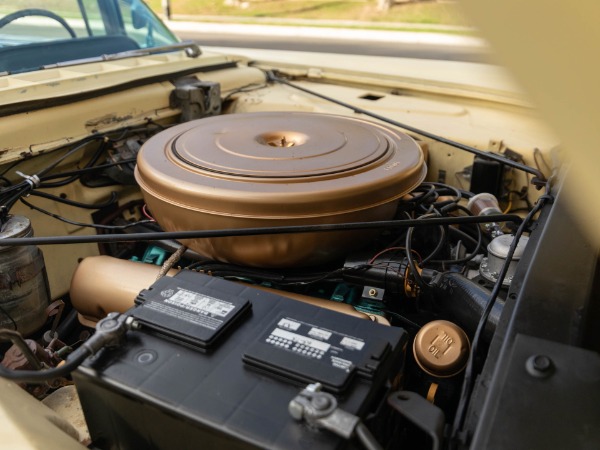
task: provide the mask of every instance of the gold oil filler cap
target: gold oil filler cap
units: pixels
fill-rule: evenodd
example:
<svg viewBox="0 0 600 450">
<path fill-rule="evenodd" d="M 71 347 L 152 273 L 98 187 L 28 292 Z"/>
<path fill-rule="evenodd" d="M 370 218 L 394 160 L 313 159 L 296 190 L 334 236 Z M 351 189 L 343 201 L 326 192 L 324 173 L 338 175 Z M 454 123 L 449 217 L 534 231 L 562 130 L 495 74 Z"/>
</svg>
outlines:
<svg viewBox="0 0 600 450">
<path fill-rule="evenodd" d="M 441 320 L 437 320 L 428 323 L 421 328 L 415 337 L 413 344 L 413 351 L 416 362 L 424 372 L 435 377 L 444 378 L 453 376 L 461 372 L 466 365 L 469 356 L 470 346 L 469 340 L 465 332 L 457 325 L 449 321 Z"/>
</svg>

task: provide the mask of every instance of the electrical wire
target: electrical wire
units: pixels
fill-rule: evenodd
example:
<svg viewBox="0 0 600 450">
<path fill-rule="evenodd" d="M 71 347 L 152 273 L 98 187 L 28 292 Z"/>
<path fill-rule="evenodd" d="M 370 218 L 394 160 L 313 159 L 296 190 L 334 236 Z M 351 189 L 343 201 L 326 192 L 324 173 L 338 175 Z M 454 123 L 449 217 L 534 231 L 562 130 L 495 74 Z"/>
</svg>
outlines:
<svg viewBox="0 0 600 450">
<path fill-rule="evenodd" d="M 422 328 L 422 325 L 417 324 L 419 323 L 414 322 L 407 318 L 393 311 L 387 310 L 385 310 L 384 313 L 388 314 L 400 321 L 418 330 L 418 329 Z"/>
<path fill-rule="evenodd" d="M 118 198 L 118 194 L 112 191 L 110 199 L 102 203 L 96 204 L 91 204 L 83 203 L 71 200 L 39 191 L 32 191 L 29 195 L 48 199 L 60 203 L 62 203 L 67 205 L 85 209 L 90 209 L 95 210 L 104 208 L 115 204 Z"/>
<path fill-rule="evenodd" d="M 432 260 L 431 263 L 442 264 L 461 264 L 466 263 L 473 259 L 479 252 L 482 246 L 483 242 L 483 234 L 481 229 L 479 225 L 475 225 L 475 229 L 477 233 L 477 238 L 475 247 L 472 252 L 468 255 L 462 258 L 447 260 Z M 461 205 L 456 205 L 456 209 L 466 213 L 468 217 L 473 217 L 472 213 L 465 207 Z"/>
<path fill-rule="evenodd" d="M 406 250 L 405 252 L 411 273 L 416 282 L 419 287 L 423 289 L 427 287 L 427 285 L 421 276 L 412 256 L 412 238 L 414 227 L 408 229 L 406 236 L 405 245 Z"/>
<path fill-rule="evenodd" d="M 51 163 L 33 175 L 25 175 L 18 173 L 26 179 L 16 184 L 0 188 L 0 212 L 4 220 L 16 202 L 38 189 L 62 187 L 79 179 L 86 172 L 99 170 L 117 165 L 125 165 L 136 162 L 134 157 L 114 163 L 95 166 L 106 150 L 107 143 L 118 142 L 130 133 L 149 131 L 149 126 L 135 128 L 125 127 L 117 137 L 110 137 L 111 133 L 96 134 L 83 139 Z M 49 173 L 69 157 L 86 148 L 92 142 L 99 140 L 102 142 L 86 164 L 84 168 L 60 174 L 50 175 Z M 13 169 L 24 160 L 20 160 L 12 164 L 6 169 L 0 175 L 9 185 L 11 183 L 3 176 L 9 171 Z M 52 200 L 80 207 L 95 209 L 90 205 L 81 204 L 76 205 L 75 202 L 64 201 L 54 197 Z M 39 194 L 48 198 L 49 194 Z M 59 181 L 48 182 L 53 179 Z"/>
<path fill-rule="evenodd" d="M 465 232 L 457 228 L 453 227 L 449 227 L 448 229 L 448 233 L 457 235 L 462 239 L 467 240 L 473 244 L 473 245 L 477 245 L 478 241 L 478 240 L 472 237 L 472 236 Z"/>
<path fill-rule="evenodd" d="M 272 82 L 280 83 L 338 105 L 349 109 L 356 113 L 363 114 L 370 117 L 417 134 L 438 142 L 451 146 L 487 159 L 496 161 L 508 166 L 531 174 L 537 178 L 536 183 L 545 181 L 545 176 L 540 170 L 515 161 L 500 155 L 484 151 L 417 128 L 404 123 L 399 122 L 386 117 L 336 99 L 306 88 L 297 85 L 283 78 L 276 76 L 273 71 L 267 71 L 267 79 Z"/>
<path fill-rule="evenodd" d="M 539 148 L 535 148 L 533 153 L 534 161 L 536 165 L 536 166 L 541 172 L 546 173 L 550 173 L 553 171 L 552 170 L 550 166 L 547 162 L 543 154 Z M 541 166 L 543 165 L 544 167 Z"/>
<path fill-rule="evenodd" d="M 411 273 L 418 286 L 422 289 L 426 288 L 428 285 L 421 276 L 419 269 L 421 269 L 423 264 L 416 265 L 412 256 L 412 243 L 414 227 L 410 227 L 407 231 L 405 241 L 405 250 L 406 256 Z M 427 260 L 434 256 L 442 247 L 445 240 L 445 232 L 442 225 L 442 233 L 441 238 L 433 252 L 425 258 Z M 439 216 L 440 214 L 436 209 L 435 213 L 429 213 L 421 216 L 421 219 L 425 219 L 434 216 Z"/>
<path fill-rule="evenodd" d="M 67 177 L 75 175 L 81 175 L 113 167 L 136 162 L 137 158 L 129 158 L 116 162 L 103 164 L 90 167 L 86 167 L 81 169 L 77 169 L 77 170 L 50 175 L 44 177 L 43 180 L 48 180 Z"/>
<path fill-rule="evenodd" d="M 379 252 L 369 259 L 367 263 L 368 265 L 372 265 L 379 257 L 388 252 L 393 251 L 406 251 L 406 247 L 389 247 Z M 412 250 L 412 251 L 418 258 L 421 263 L 422 259 L 420 255 L 416 250 Z"/>
<path fill-rule="evenodd" d="M 428 190 L 419 196 L 414 196 L 406 202 L 413 203 L 416 205 L 420 204 L 432 197 L 436 197 L 436 193 L 435 186 L 430 186 Z M 422 184 L 410 193 L 413 195 L 417 192 L 420 192 L 422 187 L 425 185 Z"/>
<path fill-rule="evenodd" d="M 473 338 L 468 361 L 465 371 L 461 393 L 452 429 L 452 437 L 455 443 L 459 433 L 464 424 L 468 402 L 474 385 L 475 369 L 475 359 L 477 355 L 482 334 L 490 314 L 496 301 L 501 289 L 510 264 L 520 238 L 535 215 L 539 212 L 546 202 L 552 199 L 550 192 L 552 177 L 546 183 L 545 192 L 520 224 L 516 231 L 497 279 L 485 308 L 481 316 Z"/>
<path fill-rule="evenodd" d="M 281 273 L 270 272 L 258 269 L 241 266 L 236 266 L 229 264 L 214 262 L 207 262 L 188 266 L 188 269 L 193 266 L 193 269 L 198 270 L 222 277 L 231 276 L 248 278 L 256 280 L 257 279 L 274 283 L 281 286 L 307 285 L 326 280 L 334 280 L 337 275 L 341 274 L 344 270 L 344 268 L 326 272 L 310 273 L 302 275 L 292 275 Z M 337 279 L 342 279 L 338 276 Z"/>
<path fill-rule="evenodd" d="M 41 178 L 56 167 L 62 162 L 75 153 L 81 150 L 91 142 L 98 139 L 102 140 L 106 139 L 106 135 L 93 135 L 83 140 L 77 145 L 68 151 L 63 155 L 55 160 L 49 165 L 39 171 L 36 175 Z"/>
<path fill-rule="evenodd" d="M 43 383 L 56 378 L 60 378 L 68 376 L 74 370 L 81 365 L 86 358 L 93 353 L 85 346 L 81 346 L 69 355 L 65 363 L 55 368 L 44 370 L 9 370 L 0 364 L 0 376 L 7 379 L 22 383 Z"/>
<path fill-rule="evenodd" d="M 446 228 L 443 226 L 439 226 L 441 227 L 438 227 L 440 231 L 440 239 L 439 237 L 438 243 L 432 252 L 419 263 L 419 266 L 422 267 L 440 252 L 446 242 Z"/>
<path fill-rule="evenodd" d="M 507 206 L 503 212 L 503 214 L 509 213 L 511 210 L 513 205 L 512 196 L 513 192 L 511 190 L 508 194 L 508 202 Z"/>
<path fill-rule="evenodd" d="M 32 204 L 25 200 L 26 199 L 21 198 L 20 201 L 25 205 L 32 209 L 66 223 L 77 226 L 93 228 L 107 230 L 123 230 L 135 226 L 142 224 L 155 222 L 152 220 L 142 220 L 135 222 L 131 222 L 124 225 L 105 225 L 89 223 L 85 223 L 72 220 L 51 212 L 39 207 Z"/>
<path fill-rule="evenodd" d="M 32 237 L 22 238 L 6 238 L 2 240 L 2 247 L 26 245 L 52 245 L 109 242 L 134 242 L 170 239 L 189 239 L 263 235 L 274 234 L 301 233 L 356 230 L 361 229 L 394 229 L 425 226 L 489 223 L 493 222 L 500 223 L 506 222 L 515 223 L 522 223 L 522 218 L 516 214 L 506 215 L 499 214 L 486 216 L 435 217 L 424 219 L 413 219 L 367 222 L 356 222 L 332 224 L 245 228 L 222 229 L 216 230 L 194 230 L 188 231 L 129 233 L 98 235 Z M 128 224 L 126 227 L 137 225 L 141 223 L 154 223 L 149 220 Z"/>
<path fill-rule="evenodd" d="M 359 422 L 355 428 L 355 433 L 358 439 L 366 450 L 383 450 L 382 448 L 370 431 L 363 422 Z"/>
<path fill-rule="evenodd" d="M 95 135 L 81 141 L 81 143 L 77 145 L 55 160 L 50 164 L 39 171 L 36 175 L 24 176 L 25 180 L 12 186 L 0 189 L 0 196 L 1 212 L 4 219 L 16 202 L 22 197 L 27 195 L 35 188 L 39 187 L 41 183 L 41 178 L 67 158 L 84 148 L 91 142 L 98 139 L 104 140 L 105 136 Z M 4 196 L 14 193 L 7 198 Z"/>
<path fill-rule="evenodd" d="M 62 180 L 54 182 L 47 182 L 47 178 L 43 175 L 40 178 L 41 182 L 39 188 L 43 189 L 48 188 L 55 188 L 64 186 L 78 180 L 81 177 L 78 175 L 74 175 Z M 84 166 L 84 168 L 89 168 L 95 165 L 102 155 L 106 150 L 107 139 L 105 137 L 94 153 L 91 158 Z"/>
<path fill-rule="evenodd" d="M 142 207 L 142 214 L 148 219 L 154 222 L 156 222 L 156 221 L 151 215 L 148 211 L 147 206 L 147 204 L 144 204 Z"/>
</svg>

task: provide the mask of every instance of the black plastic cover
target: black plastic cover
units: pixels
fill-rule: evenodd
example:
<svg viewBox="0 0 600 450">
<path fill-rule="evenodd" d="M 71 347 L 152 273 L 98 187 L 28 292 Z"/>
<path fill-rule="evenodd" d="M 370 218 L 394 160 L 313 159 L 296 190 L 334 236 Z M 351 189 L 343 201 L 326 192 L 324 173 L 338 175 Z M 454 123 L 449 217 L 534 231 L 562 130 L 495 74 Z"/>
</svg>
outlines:
<svg viewBox="0 0 600 450">
<path fill-rule="evenodd" d="M 299 313 L 292 316 L 282 315 L 269 325 L 266 330 L 252 345 L 244 355 L 244 361 L 269 373 L 273 373 L 305 383 L 318 381 L 331 391 L 340 392 L 346 389 L 355 375 L 360 375 L 371 380 L 379 368 L 379 361 L 389 348 L 389 344 L 385 341 L 364 333 L 359 334 L 351 329 L 347 330 L 350 334 L 331 329 L 331 324 L 325 321 L 307 322 Z M 336 325 L 336 330 L 348 328 L 343 322 Z"/>
<path fill-rule="evenodd" d="M 474 159 L 471 176 L 470 191 L 476 194 L 484 192 L 494 194 L 498 199 L 503 195 L 503 179 L 504 165 L 498 162 L 480 157 L 475 157 Z"/>
<path fill-rule="evenodd" d="M 217 292 L 207 288 L 198 289 L 195 284 L 182 278 L 176 278 L 177 282 L 173 283 L 173 278 L 163 277 L 154 284 L 151 289 L 142 291 L 134 303 L 140 305 L 132 311 L 131 315 L 137 319 L 139 323 L 166 336 L 207 350 L 236 320 L 251 308 L 249 300 L 243 297 Z"/>
</svg>

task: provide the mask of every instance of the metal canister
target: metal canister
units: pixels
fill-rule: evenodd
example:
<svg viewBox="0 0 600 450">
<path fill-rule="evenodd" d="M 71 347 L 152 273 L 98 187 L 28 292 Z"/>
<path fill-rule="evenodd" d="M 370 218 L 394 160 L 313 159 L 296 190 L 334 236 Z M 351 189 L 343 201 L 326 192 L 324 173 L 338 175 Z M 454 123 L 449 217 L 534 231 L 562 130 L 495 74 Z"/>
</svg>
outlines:
<svg viewBox="0 0 600 450">
<path fill-rule="evenodd" d="M 492 283 L 496 282 L 509 253 L 510 248 L 514 240 L 514 235 L 502 235 L 493 239 L 488 246 L 488 256 L 482 259 L 479 270 L 481 276 Z M 523 255 L 528 242 L 528 236 L 521 236 L 510 261 L 506 275 L 503 281 L 503 286 L 510 286 L 518 264 Z"/>
<path fill-rule="evenodd" d="M 23 216 L 10 216 L 0 229 L 0 328 L 15 329 L 25 336 L 32 334 L 44 325 L 46 318 L 45 310 L 49 303 L 50 294 L 43 254 L 37 246 L 27 245 L 15 247 L 5 247 L 1 246 L 2 239 L 10 238 L 31 237 L 33 233 L 30 220 Z"/>
</svg>

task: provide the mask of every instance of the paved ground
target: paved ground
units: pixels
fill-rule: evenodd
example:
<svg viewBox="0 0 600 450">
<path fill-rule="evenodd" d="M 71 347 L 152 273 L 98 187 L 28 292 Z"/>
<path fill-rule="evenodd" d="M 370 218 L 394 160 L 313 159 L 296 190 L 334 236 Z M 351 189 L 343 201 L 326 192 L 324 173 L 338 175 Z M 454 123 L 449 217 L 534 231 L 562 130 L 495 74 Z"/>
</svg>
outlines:
<svg viewBox="0 0 600 450">
<path fill-rule="evenodd" d="M 269 49 L 383 56 L 449 60 L 473 62 L 487 62 L 489 58 L 489 49 L 484 41 L 471 35 L 452 34 L 440 32 L 371 30 L 348 28 L 310 27 L 305 25 L 278 26 L 258 24 L 222 23 L 195 21 L 174 21 L 168 22 L 169 26 L 180 38 L 194 40 L 205 46 Z M 356 23 L 348 23 L 347 26 L 356 26 Z"/>
</svg>

